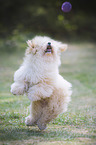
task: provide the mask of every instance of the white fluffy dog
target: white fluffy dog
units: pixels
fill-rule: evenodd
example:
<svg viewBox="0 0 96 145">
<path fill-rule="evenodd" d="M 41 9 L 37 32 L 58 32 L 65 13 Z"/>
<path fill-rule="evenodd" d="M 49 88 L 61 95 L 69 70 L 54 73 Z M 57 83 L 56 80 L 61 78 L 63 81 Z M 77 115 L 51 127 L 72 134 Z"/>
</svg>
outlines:
<svg viewBox="0 0 96 145">
<path fill-rule="evenodd" d="M 64 112 L 67 110 L 67 106 L 70 100 L 71 90 L 71 84 L 65 80 L 63 78 L 59 73 L 58 67 L 59 67 L 61 63 L 60 60 L 60 54 L 61 52 L 66 50 L 67 49 L 67 45 L 60 42 L 54 40 L 48 37 L 45 37 L 37 36 L 33 39 L 27 41 L 28 47 L 26 51 L 24 61 L 20 68 L 15 72 L 14 77 L 14 82 L 11 86 L 11 92 L 15 95 L 22 95 L 26 93 L 31 102 L 30 113 L 30 114 L 25 120 L 26 125 L 30 126 L 33 125 L 38 125 L 38 126 L 40 130 L 44 130 L 46 128 L 46 124 L 50 122 L 52 119 L 56 118 L 59 114 Z"/>
</svg>

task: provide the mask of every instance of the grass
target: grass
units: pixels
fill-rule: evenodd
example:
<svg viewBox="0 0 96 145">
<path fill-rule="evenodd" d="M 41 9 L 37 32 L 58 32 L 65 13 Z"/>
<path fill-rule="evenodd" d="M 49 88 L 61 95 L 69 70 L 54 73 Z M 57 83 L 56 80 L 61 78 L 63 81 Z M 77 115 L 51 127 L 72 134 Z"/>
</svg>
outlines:
<svg viewBox="0 0 96 145">
<path fill-rule="evenodd" d="M 22 145 L 20 144 L 29 145 L 53 145 L 51 144 L 60 145 L 80 145 L 85 144 L 96 145 L 96 51 L 95 44 L 87 43 L 80 44 L 75 44 L 69 45 L 69 50 L 62 54 L 61 61 L 62 59 L 62 64 L 60 68 L 60 72 L 63 77 L 73 84 L 73 89 L 72 100 L 69 105 L 68 110 L 65 114 L 58 115 L 60 116 L 52 121 L 48 126 L 47 130 L 41 132 L 37 127 L 27 127 L 24 122 L 25 118 L 28 114 L 28 107 L 30 103 L 26 96 L 13 96 L 10 92 L 10 86 L 13 81 L 13 76 L 14 72 L 19 66 L 22 62 L 22 58 L 24 54 L 24 50 L 20 51 L 19 50 L 11 53 L 1 53 L 0 58 L 0 145 L 16 145 L 14 144 Z"/>
</svg>

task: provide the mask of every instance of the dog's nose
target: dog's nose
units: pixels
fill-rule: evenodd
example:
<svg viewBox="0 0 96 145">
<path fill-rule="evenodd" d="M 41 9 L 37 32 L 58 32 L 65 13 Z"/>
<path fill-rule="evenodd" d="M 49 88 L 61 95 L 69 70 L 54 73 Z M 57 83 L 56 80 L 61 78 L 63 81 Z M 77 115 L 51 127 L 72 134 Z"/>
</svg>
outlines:
<svg viewBox="0 0 96 145">
<path fill-rule="evenodd" d="M 51 45 L 51 42 L 48 42 L 48 45 Z"/>
</svg>

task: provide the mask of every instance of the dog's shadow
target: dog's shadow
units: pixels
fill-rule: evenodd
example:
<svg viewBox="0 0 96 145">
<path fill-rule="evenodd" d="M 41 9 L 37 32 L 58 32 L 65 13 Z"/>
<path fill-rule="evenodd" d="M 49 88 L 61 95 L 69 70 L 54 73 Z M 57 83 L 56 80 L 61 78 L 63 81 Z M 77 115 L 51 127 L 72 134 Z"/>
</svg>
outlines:
<svg viewBox="0 0 96 145">
<path fill-rule="evenodd" d="M 42 138 L 46 139 L 49 135 L 50 133 L 53 134 L 54 134 L 54 130 L 53 132 L 46 129 L 47 130 L 41 131 L 36 127 L 27 127 L 26 129 L 26 126 L 24 130 L 24 128 L 19 128 L 13 127 L 15 128 L 8 128 L 10 129 L 6 128 L 3 130 L 1 128 L 0 133 L 0 137 L 1 139 L 0 140 L 5 141 L 9 141 L 20 140 L 24 140 L 22 139 L 26 140 L 32 138 L 30 137 L 35 138 L 33 137 L 39 138 L 37 137 Z"/>
<path fill-rule="evenodd" d="M 9 129 L 7 128 L 3 130 L 0 130 L 0 137 L 2 141 L 12 141 L 16 140 L 14 141 L 19 140 L 27 140 L 31 138 L 32 139 L 36 139 L 41 140 L 39 139 L 48 140 L 48 138 L 54 138 L 54 139 L 59 137 L 60 136 L 62 138 L 64 138 L 64 133 L 65 135 L 65 136 L 69 134 L 70 136 L 70 133 L 64 129 L 63 132 L 59 129 L 60 130 L 56 129 L 54 130 L 53 128 L 47 127 L 49 128 L 43 131 L 41 131 L 37 128 L 39 127 L 31 127 L 19 128 L 13 127 L 15 128 L 11 128 Z"/>
<path fill-rule="evenodd" d="M 24 127 L 19 128 L 13 127 L 15 128 L 8 129 L 8 128 L 1 130 L 0 131 L 0 138 L 2 139 L 0 139 L 2 142 L 15 141 L 31 140 L 30 139 L 33 141 L 48 141 L 48 139 L 57 140 L 73 139 L 74 137 L 74 139 L 78 137 L 82 137 L 82 134 L 80 133 L 74 133 L 74 135 L 71 129 L 70 131 L 64 126 L 60 126 L 62 127 L 57 126 L 59 127 L 54 128 L 56 127 L 47 127 L 49 128 L 43 131 L 41 131 L 36 127 L 28 127 L 22 128 Z M 84 135 L 84 137 L 88 136 L 86 135 L 88 134 Z"/>
</svg>

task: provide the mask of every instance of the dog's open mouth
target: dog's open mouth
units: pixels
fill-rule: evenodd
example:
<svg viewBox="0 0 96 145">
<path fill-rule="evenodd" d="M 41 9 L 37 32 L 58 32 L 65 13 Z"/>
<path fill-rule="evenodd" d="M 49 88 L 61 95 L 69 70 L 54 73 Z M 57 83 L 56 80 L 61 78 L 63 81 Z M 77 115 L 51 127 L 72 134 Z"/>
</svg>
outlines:
<svg viewBox="0 0 96 145">
<path fill-rule="evenodd" d="M 51 44 L 49 41 L 46 49 L 45 52 L 46 53 L 52 53 L 52 49 Z"/>
</svg>

